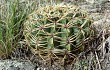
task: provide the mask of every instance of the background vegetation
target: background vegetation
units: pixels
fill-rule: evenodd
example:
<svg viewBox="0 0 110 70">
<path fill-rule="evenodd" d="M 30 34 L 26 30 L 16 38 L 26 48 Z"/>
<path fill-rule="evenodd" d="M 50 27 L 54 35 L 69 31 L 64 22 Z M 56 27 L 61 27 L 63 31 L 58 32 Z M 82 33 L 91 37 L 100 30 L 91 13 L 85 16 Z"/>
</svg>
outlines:
<svg viewBox="0 0 110 70">
<path fill-rule="evenodd" d="M 23 38 L 22 31 L 23 33 L 23 23 L 26 17 L 33 9 L 35 5 L 34 2 L 30 1 L 23 1 L 23 2 L 19 0 L 8 0 L 4 1 L 6 0 L 1 0 L 0 9 L 1 9 L 0 12 L 0 56 L 4 55 L 7 56 L 8 56 L 8 53 L 9 55 L 11 51 L 16 48 L 18 44 Z"/>
</svg>

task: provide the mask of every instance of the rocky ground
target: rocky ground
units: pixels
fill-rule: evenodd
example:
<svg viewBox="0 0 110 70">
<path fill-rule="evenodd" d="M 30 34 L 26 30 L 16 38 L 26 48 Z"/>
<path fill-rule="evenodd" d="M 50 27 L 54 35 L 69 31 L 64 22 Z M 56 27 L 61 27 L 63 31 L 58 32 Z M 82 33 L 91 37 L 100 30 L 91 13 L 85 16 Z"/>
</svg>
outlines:
<svg viewBox="0 0 110 70">
<path fill-rule="evenodd" d="M 32 63 L 28 61 L 14 60 L 0 60 L 0 70 L 34 70 L 35 68 L 35 67 Z"/>
</svg>

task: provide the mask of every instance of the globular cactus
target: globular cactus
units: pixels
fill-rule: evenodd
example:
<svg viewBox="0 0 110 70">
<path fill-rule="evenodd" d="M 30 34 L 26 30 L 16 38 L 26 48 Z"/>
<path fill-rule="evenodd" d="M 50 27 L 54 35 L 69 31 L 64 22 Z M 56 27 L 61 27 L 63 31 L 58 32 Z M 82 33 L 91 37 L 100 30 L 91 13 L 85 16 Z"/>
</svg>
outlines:
<svg viewBox="0 0 110 70">
<path fill-rule="evenodd" d="M 59 4 L 47 5 L 40 7 L 38 7 L 38 9 L 29 15 L 27 20 L 24 24 L 24 35 L 27 43 L 32 47 L 36 49 L 41 49 L 39 48 L 48 49 L 61 49 L 59 50 L 65 49 L 69 51 L 74 51 L 79 49 L 83 49 L 84 47 L 83 42 L 90 37 L 94 35 L 94 31 L 91 27 L 92 20 L 86 12 L 82 10 L 78 7 L 70 4 L 64 4 L 63 3 Z"/>
</svg>

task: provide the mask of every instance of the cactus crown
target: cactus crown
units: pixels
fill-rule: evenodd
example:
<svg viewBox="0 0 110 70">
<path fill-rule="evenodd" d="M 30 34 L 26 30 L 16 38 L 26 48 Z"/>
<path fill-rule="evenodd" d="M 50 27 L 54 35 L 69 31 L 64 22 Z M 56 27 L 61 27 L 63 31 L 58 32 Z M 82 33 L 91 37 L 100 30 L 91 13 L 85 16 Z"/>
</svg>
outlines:
<svg viewBox="0 0 110 70">
<path fill-rule="evenodd" d="M 47 5 L 43 7 L 40 7 L 35 11 L 29 15 L 27 20 L 24 24 L 25 27 L 24 32 L 25 37 L 28 44 L 33 47 L 37 49 L 44 48 L 53 48 L 62 49 L 66 49 L 71 51 L 72 50 L 76 50 L 84 47 L 83 45 L 83 41 L 90 37 L 94 34 L 94 32 L 91 28 L 90 26 L 92 22 L 93 21 L 89 18 L 87 13 L 76 6 L 70 4 L 66 4 L 60 3 L 62 4 Z"/>
</svg>

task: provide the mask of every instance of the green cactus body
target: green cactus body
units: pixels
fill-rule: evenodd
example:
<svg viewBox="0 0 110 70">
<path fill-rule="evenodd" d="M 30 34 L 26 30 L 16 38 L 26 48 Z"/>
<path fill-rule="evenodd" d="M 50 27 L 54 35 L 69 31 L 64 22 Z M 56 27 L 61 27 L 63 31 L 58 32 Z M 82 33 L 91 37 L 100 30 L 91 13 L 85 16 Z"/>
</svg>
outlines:
<svg viewBox="0 0 110 70">
<path fill-rule="evenodd" d="M 38 49 L 39 48 L 43 47 L 44 48 L 50 49 L 54 48 L 59 49 L 66 49 L 70 51 L 75 50 L 76 50 L 80 47 L 84 47 L 82 41 L 83 41 L 88 38 L 95 34 L 93 34 L 93 30 L 90 29 L 91 21 L 92 21 L 88 16 L 88 14 L 76 6 L 70 4 L 66 4 L 60 3 L 62 4 L 47 5 L 43 7 L 40 7 L 35 11 L 31 14 L 29 15 L 27 20 L 24 24 L 25 27 L 24 32 L 25 37 L 27 42 L 30 46 L 33 46 Z"/>
</svg>

